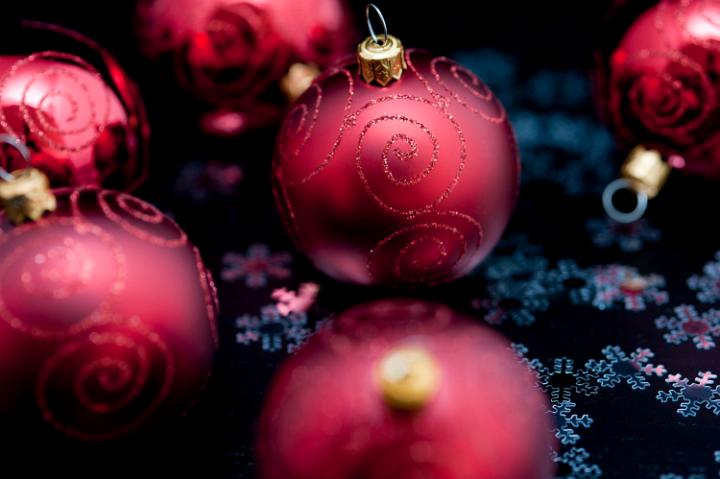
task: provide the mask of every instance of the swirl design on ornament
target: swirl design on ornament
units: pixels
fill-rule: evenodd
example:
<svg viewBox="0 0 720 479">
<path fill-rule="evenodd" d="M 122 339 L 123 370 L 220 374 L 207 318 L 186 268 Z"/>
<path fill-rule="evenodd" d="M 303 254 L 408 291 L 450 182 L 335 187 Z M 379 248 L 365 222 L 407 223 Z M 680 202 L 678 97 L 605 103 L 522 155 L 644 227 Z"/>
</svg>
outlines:
<svg viewBox="0 0 720 479">
<path fill-rule="evenodd" d="M 207 13 L 207 19 L 203 25 L 197 26 L 187 32 L 184 44 L 175 51 L 175 65 L 179 80 L 189 90 L 208 101 L 225 107 L 229 100 L 244 104 L 265 90 L 285 73 L 289 65 L 291 51 L 275 31 L 266 11 L 248 2 L 239 1 L 218 6 Z"/>
<path fill-rule="evenodd" d="M 346 68 L 332 68 L 325 73 L 312 84 L 288 113 L 285 121 L 278 137 L 278 162 L 275 169 L 281 169 L 287 186 L 295 186 L 306 183 L 323 171 L 332 160 L 339 145 L 346 127 L 342 115 L 352 107 L 355 91 L 353 75 Z M 337 123 L 342 125 L 338 136 L 333 143 L 328 144 L 317 147 L 322 151 L 329 150 L 328 154 L 319 156 L 323 158 L 318 165 L 312 165 L 309 170 L 292 174 L 287 171 L 296 165 L 304 150 L 309 147 L 309 143 L 322 143 L 327 140 L 332 139 L 332 135 L 321 134 L 314 135 L 321 112 L 329 117 L 328 122 L 334 116 L 338 116 Z M 325 106 L 322 85 L 330 85 L 337 81 L 345 82 L 344 87 L 346 93 L 344 101 L 343 110 L 336 109 L 337 104 Z"/>
<path fill-rule="evenodd" d="M 491 91 L 479 78 L 466 68 L 445 57 L 436 57 L 431 61 L 431 71 L 435 79 L 444 88 L 444 93 L 452 98 L 458 103 L 475 114 L 492 123 L 504 123 L 507 119 L 507 113 L 503 106 Z M 469 93 L 472 97 L 466 100 L 459 94 L 457 90 Z M 459 83 L 461 88 L 457 88 L 451 83 Z M 477 105 L 470 104 L 473 99 L 477 100 Z"/>
<path fill-rule="evenodd" d="M 611 77 L 611 87 L 610 108 L 614 121 L 624 136 L 631 138 L 645 130 L 650 134 L 658 135 L 678 144 L 693 144 L 692 133 L 709 121 L 712 112 L 717 106 L 717 93 L 708 75 L 698 63 L 686 56 L 675 51 L 658 51 L 642 50 L 637 53 L 623 58 L 623 68 Z"/>
<path fill-rule="evenodd" d="M 467 158 L 465 137 L 457 121 L 450 115 L 427 99 L 410 95 L 391 95 L 368 102 L 349 117 L 347 123 L 354 125 L 364 124 L 358 134 L 355 160 L 358 174 L 365 188 L 377 204 L 389 212 L 410 216 L 435 210 L 440 203 L 448 197 L 458 183 Z M 437 128 L 444 127 L 457 134 L 457 144 L 441 146 L 437 135 L 429 129 L 428 124 Z M 400 114 L 373 113 L 375 107 L 383 112 L 393 109 L 398 110 L 403 109 L 394 103 L 416 102 L 413 118 Z M 396 132 L 388 138 L 383 137 L 390 131 Z"/>
<path fill-rule="evenodd" d="M 36 382 L 36 401 L 44 419 L 60 431 L 72 437 L 84 440 L 108 440 L 133 430 L 145 421 L 167 398 L 175 376 L 175 361 L 167 345 L 156 333 L 144 327 L 136 317 L 125 321 L 108 320 L 105 324 L 97 325 L 73 338 L 58 348 L 43 365 Z"/>
<path fill-rule="evenodd" d="M 381 240 L 370 251 L 367 267 L 372 278 L 377 281 L 392 284 L 411 284 L 418 283 L 431 285 L 452 279 L 464 273 L 471 259 L 468 253 L 476 251 L 483 237 L 483 230 L 480 224 L 470 216 L 454 211 L 447 211 L 436 213 L 431 213 L 414 218 L 411 223 L 395 231 Z"/>
<path fill-rule="evenodd" d="M 10 327 L 38 339 L 58 339 L 71 335 L 93 322 L 96 314 L 105 309 L 124 290 L 127 277 L 125 254 L 112 237 L 99 227 L 66 217 L 51 217 L 37 222 L 20 226 L 0 235 L 0 316 Z M 25 235 L 34 239 L 26 240 Z"/>
<path fill-rule="evenodd" d="M 76 152 L 94 145 L 105 130 L 110 112 L 111 92 L 104 84 L 102 77 L 94 67 L 79 57 L 61 52 L 45 51 L 30 55 L 14 63 L 0 79 L 0 101 L 3 105 L 17 103 L 27 130 L 34 140 L 45 146 L 61 152 Z M 0 108 L 0 128 L 27 143 L 26 131 L 16 131 L 11 125 L 4 108 Z M 103 89 L 103 105 L 96 105 L 94 90 Z M 63 84 L 62 88 L 54 88 L 53 84 Z"/>
<path fill-rule="evenodd" d="M 108 190 L 99 190 L 92 188 L 77 188 L 71 195 L 71 202 L 73 210 L 78 215 L 83 216 L 80 198 L 81 193 L 90 193 L 98 196 L 97 201 L 104 215 L 111 221 L 119 226 L 132 236 L 155 245 L 165 247 L 177 247 L 187 244 L 188 240 L 186 233 L 173 221 L 166 216 L 154 206 L 131 195 Z"/>
</svg>

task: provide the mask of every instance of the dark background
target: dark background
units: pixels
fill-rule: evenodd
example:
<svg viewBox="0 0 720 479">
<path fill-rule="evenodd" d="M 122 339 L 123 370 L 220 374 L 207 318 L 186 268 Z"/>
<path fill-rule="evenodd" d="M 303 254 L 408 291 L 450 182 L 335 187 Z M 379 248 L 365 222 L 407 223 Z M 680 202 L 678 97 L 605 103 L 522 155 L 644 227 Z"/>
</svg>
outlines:
<svg viewBox="0 0 720 479">
<path fill-rule="evenodd" d="M 270 129 L 233 139 L 214 139 L 200 135 L 194 119 L 197 106 L 162 77 L 139 55 L 133 29 L 134 1 L 126 0 L 85 2 L 73 1 L 3 0 L 0 27 L 25 19 L 41 20 L 73 28 L 93 38 L 113 53 L 140 87 L 152 127 L 150 180 L 136 193 L 172 213 L 199 248 L 218 279 L 223 254 L 228 251 L 245 251 L 248 245 L 261 240 L 275 249 L 293 250 L 274 212 L 269 183 L 269 173 L 274 131 Z M 108 444 L 86 444 L 12 427 L 2 440 L 0 477 L 28 477 L 51 473 L 81 477 L 253 477 L 254 469 L 251 447 L 253 430 L 267 383 L 282 357 L 239 349 L 234 340 L 233 317 L 268 302 L 267 296 L 219 282 L 222 313 L 220 322 L 221 344 L 212 380 L 194 410 L 188 416 L 133 437 Z M 585 78 L 592 66 L 597 27 L 610 4 L 609 0 L 528 2 L 508 1 L 474 2 L 447 0 L 434 2 L 378 1 L 392 32 L 407 46 L 426 47 L 436 53 L 472 59 L 475 50 L 492 48 L 512 59 L 524 73 L 510 85 L 490 84 L 506 104 L 521 103 L 522 78 L 538 70 L 573 72 Z M 671 289 L 683 289 L 685 277 L 698 271 L 720 245 L 716 231 L 718 199 L 715 186 L 702 179 L 675 177 L 650 211 L 650 219 L 664 234 L 659 246 L 630 255 L 611 251 L 595 251 L 581 231 L 587 217 L 602 217 L 596 189 L 571 197 L 553 181 L 554 171 L 547 170 L 547 180 L 526 182 L 510 231 L 526 233 L 532 242 L 543 245 L 548 258 L 572 257 L 585 264 L 621 262 L 664 273 Z M 595 451 L 595 462 L 602 463 L 604 477 L 652 478 L 669 469 L 686 471 L 696 462 L 711 463 L 707 450 L 718 431 L 717 417 L 705 412 L 711 422 L 679 420 L 671 405 L 662 405 L 649 394 L 633 402 L 618 394 L 596 404 L 594 434 L 583 445 Z M 600 355 L 600 349 L 620 336 L 658 342 L 650 314 L 644 319 L 608 318 L 595 311 L 583 311 L 561 303 L 543 317 L 543 327 L 531 330 L 510 326 L 501 328 L 505 334 L 530 346 L 534 357 L 568 355 L 583 359 Z M 179 171 L 188 163 L 201 161 L 239 164 L 245 176 L 239 192 L 231 196 L 197 201 L 175 186 Z M 326 279 L 295 253 L 293 283 L 314 279 L 322 284 L 322 311 L 335 312 L 362 301 L 394 293 L 336 284 Z M 427 292 L 411 292 L 469 310 L 468 296 L 482 295 L 485 282 L 473 278 Z M 595 118 L 590 89 L 574 113 Z M 364 2 L 351 2 L 359 30 L 364 33 Z M 609 172 L 622 160 L 619 152 L 596 167 Z M 593 327 L 576 323 L 578 314 L 586 317 Z M 695 373 L 692 361 L 683 372 L 689 376 Z M 690 302 L 694 296 L 684 290 L 672 299 L 685 295 Z M 629 341 L 627 350 L 644 343 Z M 550 112 L 555 106 L 551 104 L 539 109 Z M 689 362 L 679 356 L 675 365 Z M 533 157 L 523 154 L 525 163 Z"/>
</svg>

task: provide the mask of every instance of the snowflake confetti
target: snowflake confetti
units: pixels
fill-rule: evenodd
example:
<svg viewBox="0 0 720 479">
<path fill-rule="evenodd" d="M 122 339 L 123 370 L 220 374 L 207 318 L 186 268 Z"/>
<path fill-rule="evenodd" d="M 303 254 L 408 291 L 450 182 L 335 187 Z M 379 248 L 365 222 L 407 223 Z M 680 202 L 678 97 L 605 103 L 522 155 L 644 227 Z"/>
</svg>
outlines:
<svg viewBox="0 0 720 479">
<path fill-rule="evenodd" d="M 557 468 L 556 479 L 594 479 L 602 477 L 602 471 L 598 465 L 594 464 L 588 464 L 587 462 L 591 455 L 583 448 L 576 448 L 574 447 L 560 454 L 554 451 L 552 456 Z"/>
<path fill-rule="evenodd" d="M 271 253 L 270 249 L 265 244 L 254 244 L 249 247 L 245 255 L 233 252 L 225 254 L 223 258 L 223 268 L 220 276 L 226 281 L 233 281 L 244 278 L 246 286 L 252 288 L 265 287 L 269 278 L 282 279 L 288 278 L 291 273 L 289 266 L 292 261 L 291 255 L 286 252 Z"/>
<path fill-rule="evenodd" d="M 695 275 L 689 278 L 687 282 L 690 288 L 697 291 L 697 297 L 700 302 L 709 303 L 720 301 L 720 251 L 718 251 L 715 256 L 716 261 L 707 263 L 704 267 L 702 275 Z"/>
<path fill-rule="evenodd" d="M 552 359 L 552 366 L 547 366 L 538 359 L 528 359 L 526 355 L 528 350 L 523 344 L 514 344 L 513 348 L 527 366 L 536 374 L 540 387 L 549 395 L 551 403 L 556 404 L 566 401 L 571 401 L 573 393 L 588 397 L 598 393 L 598 387 L 594 384 L 597 377 L 594 372 L 583 368 L 576 368 L 574 360 L 566 357 Z"/>
<path fill-rule="evenodd" d="M 651 385 L 645 377 L 654 375 L 661 378 L 667 371 L 663 365 L 654 365 L 648 362 L 655 354 L 649 349 L 638 348 L 628 356 L 619 346 L 608 346 L 601 350 L 606 359 L 597 360 L 591 359 L 584 366 L 598 375 L 598 383 L 604 388 L 612 388 L 624 382 L 630 385 L 633 390 L 642 390 Z"/>
<path fill-rule="evenodd" d="M 260 315 L 242 315 L 236 319 L 236 327 L 238 331 L 236 335 L 236 343 L 244 345 L 249 345 L 255 343 L 259 343 L 264 351 L 271 352 L 277 352 L 284 349 L 289 353 L 294 353 L 308 338 L 312 332 L 308 325 L 308 315 L 304 312 L 292 312 L 287 315 L 282 315 L 275 305 L 269 305 L 262 308 Z"/>
<path fill-rule="evenodd" d="M 636 269 L 632 267 L 617 265 L 594 267 L 591 279 L 585 287 L 579 288 L 573 296 L 573 301 L 577 303 L 589 303 L 601 310 L 608 310 L 617 303 L 622 304 L 626 310 L 633 311 L 646 310 L 648 302 L 659 306 L 665 304 L 669 301 L 669 294 L 662 289 L 665 285 L 665 280 L 662 276 L 654 274 L 646 275 L 640 275 Z"/>
<path fill-rule="evenodd" d="M 665 391 L 659 391 L 656 397 L 663 403 L 674 402 L 680 404 L 676 412 L 684 417 L 695 417 L 702 406 L 712 412 L 716 415 L 720 415 L 720 385 L 714 385 L 717 375 L 709 371 L 704 372 L 700 371 L 693 383 L 679 374 L 674 374 L 668 375 L 666 382 L 672 385 L 672 389 Z"/>
<path fill-rule="evenodd" d="M 552 404 L 550 413 L 554 415 L 556 427 L 554 431 L 556 437 L 564 445 L 571 445 L 576 443 L 581 438 L 577 432 L 578 428 L 588 428 L 593 424 L 593 420 L 587 413 L 580 416 L 570 412 L 575 408 L 576 404 L 570 401 L 563 401 L 557 404 Z"/>
<path fill-rule="evenodd" d="M 587 221 L 586 228 L 591 237 L 593 244 L 599 248 L 607 248 L 617 245 L 620 250 L 627 253 L 631 253 L 640 251 L 646 243 L 656 243 L 661 239 L 662 235 L 660 231 L 652 227 L 645 219 L 641 219 L 635 222 L 627 224 L 619 223 L 609 218 L 605 217 L 603 218 L 592 218 Z"/>
<path fill-rule="evenodd" d="M 666 342 L 670 344 L 679 345 L 691 339 L 697 348 L 701 350 L 708 350 L 715 347 L 715 342 L 713 338 L 720 336 L 720 311 L 714 309 L 707 311 L 700 315 L 692 305 L 682 305 L 675 308 L 675 317 L 670 317 L 664 316 L 660 317 L 655 320 L 656 328 L 663 329 L 670 331 L 663 336 Z"/>
</svg>

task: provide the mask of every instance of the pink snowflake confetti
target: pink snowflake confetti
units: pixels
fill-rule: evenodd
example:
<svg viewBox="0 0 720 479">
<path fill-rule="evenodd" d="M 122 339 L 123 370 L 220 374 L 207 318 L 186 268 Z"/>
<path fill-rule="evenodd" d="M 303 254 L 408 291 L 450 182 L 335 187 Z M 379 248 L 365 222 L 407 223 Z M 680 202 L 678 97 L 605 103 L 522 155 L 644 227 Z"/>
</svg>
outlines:
<svg viewBox="0 0 720 479">
<path fill-rule="evenodd" d="M 658 305 L 666 304 L 669 300 L 669 294 L 662 289 L 665 285 L 665 279 L 658 274 L 642 275 L 634 268 L 620 265 L 608 265 L 595 268 L 587 285 L 579 289 L 573 297 L 573 301 L 577 303 L 589 303 L 601 310 L 609 309 L 617 303 L 622 304 L 626 310 L 633 311 L 645 310 L 649 302 Z"/>
<path fill-rule="evenodd" d="M 720 415 L 720 386 L 714 385 L 717 375 L 709 371 L 704 372 L 700 371 L 694 381 L 695 382 L 691 382 L 680 374 L 672 374 L 667 377 L 666 382 L 672 385 L 672 389 L 665 391 L 659 391 L 656 397 L 662 403 L 674 402 L 680 404 L 676 412 L 684 417 L 695 417 L 699 411 L 701 407 L 707 409 L 716 415 Z"/>
<path fill-rule="evenodd" d="M 317 283 L 308 282 L 300 285 L 298 292 L 292 291 L 285 288 L 281 288 L 274 290 L 271 296 L 277 302 L 276 306 L 278 311 L 284 316 L 294 313 L 305 313 L 311 308 L 315 301 L 320 288 Z"/>
<path fill-rule="evenodd" d="M 670 331 L 664 335 L 664 340 L 670 344 L 679 345 L 691 339 L 698 349 L 703 350 L 708 350 L 714 348 L 716 344 L 712 337 L 720 337 L 720 311 L 714 309 L 707 311 L 700 315 L 692 305 L 682 305 L 675 308 L 675 317 L 661 316 L 655 320 L 656 328 L 663 329 Z"/>
<path fill-rule="evenodd" d="M 226 253 L 223 258 L 223 267 L 221 274 L 224 281 L 233 281 L 244 278 L 246 286 L 252 288 L 258 288 L 263 287 L 267 284 L 268 278 L 285 279 L 289 277 L 291 273 L 289 266 L 292 261 L 291 255 L 286 252 L 271 253 L 270 249 L 265 244 L 252 244 L 245 255 L 233 252 Z"/>
</svg>

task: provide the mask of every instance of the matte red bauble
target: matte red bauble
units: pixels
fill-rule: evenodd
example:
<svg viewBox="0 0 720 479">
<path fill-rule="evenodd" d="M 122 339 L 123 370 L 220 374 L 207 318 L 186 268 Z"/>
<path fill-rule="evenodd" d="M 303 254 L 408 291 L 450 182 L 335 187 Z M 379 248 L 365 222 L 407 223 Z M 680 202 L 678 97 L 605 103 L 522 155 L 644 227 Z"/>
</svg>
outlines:
<svg viewBox="0 0 720 479">
<path fill-rule="evenodd" d="M 599 104 L 621 140 L 629 146 L 641 145 L 657 150 L 676 167 L 684 168 L 688 172 L 709 177 L 720 177 L 720 2 L 709 0 L 664 0 L 649 8 L 636 12 L 643 3 L 630 3 L 618 9 L 611 15 L 606 36 L 606 44 L 598 53 Z"/>
<path fill-rule="evenodd" d="M 518 194 L 519 159 L 513 133 L 503 106 L 490 90 L 468 70 L 445 57 L 434 57 L 423 51 L 409 50 L 396 61 L 406 63 L 407 69 L 401 77 L 383 87 L 366 81 L 353 58 L 325 71 L 290 110 L 278 137 L 274 165 L 274 187 L 279 208 L 296 243 L 322 271 L 336 279 L 364 284 L 397 285 L 429 285 L 458 278 L 470 272 L 490 251 L 503 232 Z"/>
<path fill-rule="evenodd" d="M 0 239 L 0 384 L 4 385 L 0 401 L 0 416 L 17 418 L 19 411 L 30 411 L 68 436 L 90 440 L 103 440 L 123 435 L 153 418 L 178 414 L 186 410 L 198 395 L 208 376 L 216 343 L 215 320 L 217 309 L 214 286 L 196 248 L 189 242 L 184 232 L 154 207 L 128 194 L 90 188 L 56 190 L 58 210 L 37 221 L 14 227 L 5 224 Z M 24 425 L 35 423 L 30 416 Z"/>
<path fill-rule="evenodd" d="M 278 85 L 293 63 L 300 62 L 323 65 L 348 52 L 353 31 L 345 4 L 340 0 L 142 0 L 138 8 L 138 31 L 144 53 L 151 58 L 171 56 L 177 78 L 185 89 L 220 109 L 202 122 L 206 129 L 216 133 L 231 133 L 279 119 L 286 106 Z"/>
<path fill-rule="evenodd" d="M 74 32 L 43 24 L 27 23 L 20 28 L 5 30 L 0 34 L 0 132 L 15 136 L 31 149 L 31 165 L 45 172 L 54 187 L 88 185 L 109 187 L 122 190 L 132 190 L 145 178 L 148 129 L 142 103 L 135 87 L 115 60 L 100 46 Z M 9 171 L 28 166 L 11 147 L 1 147 L 0 152 L 0 166 Z"/>
<path fill-rule="evenodd" d="M 443 306 L 410 300 L 386 300 L 353 308 L 336 319 L 282 366 L 272 384 L 261 419 L 258 446 L 262 479 L 417 479 L 422 478 L 445 479 L 542 479 L 552 477 L 552 463 L 549 453 L 554 444 L 545 400 L 527 369 L 518 360 L 506 341 L 489 328 L 479 326 Z"/>
</svg>

